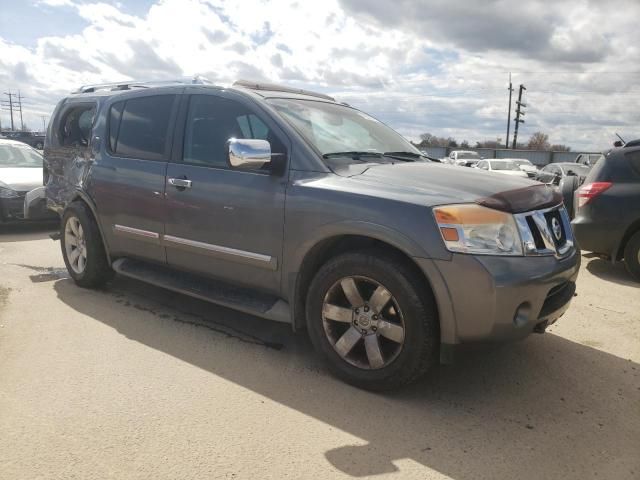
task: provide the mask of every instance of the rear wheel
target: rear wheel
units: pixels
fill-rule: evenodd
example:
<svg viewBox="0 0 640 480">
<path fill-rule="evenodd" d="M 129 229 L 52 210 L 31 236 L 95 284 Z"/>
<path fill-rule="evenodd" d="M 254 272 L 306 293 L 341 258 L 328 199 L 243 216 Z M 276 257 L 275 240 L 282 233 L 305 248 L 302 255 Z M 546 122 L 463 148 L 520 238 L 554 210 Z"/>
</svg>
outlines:
<svg viewBox="0 0 640 480">
<path fill-rule="evenodd" d="M 640 281 L 640 232 L 636 232 L 628 241 L 625 247 L 624 254 L 624 262 L 627 269 L 632 276 L 638 281 Z"/>
<path fill-rule="evenodd" d="M 313 280 L 309 289 L 306 308 L 308 329 L 314 346 L 326 359 L 330 369 L 336 376 L 356 386 L 371 390 L 387 390 L 397 388 L 415 380 L 436 362 L 439 343 L 436 312 L 433 300 L 429 294 L 419 287 L 425 283 L 403 260 L 393 257 L 387 257 L 381 252 L 359 252 L 340 255 L 322 266 Z"/>
<path fill-rule="evenodd" d="M 70 275 L 77 285 L 89 288 L 101 286 L 112 277 L 113 272 L 109 265 L 98 227 L 88 207 L 83 202 L 73 202 L 67 208 L 62 219 L 62 227 L 61 244 L 64 261 Z"/>
</svg>

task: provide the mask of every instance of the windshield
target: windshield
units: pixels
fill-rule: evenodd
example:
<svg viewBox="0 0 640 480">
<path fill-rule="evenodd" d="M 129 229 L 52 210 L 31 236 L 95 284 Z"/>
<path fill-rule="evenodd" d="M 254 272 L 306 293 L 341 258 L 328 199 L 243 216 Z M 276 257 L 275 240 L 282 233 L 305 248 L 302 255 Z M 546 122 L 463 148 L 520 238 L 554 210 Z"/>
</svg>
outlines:
<svg viewBox="0 0 640 480">
<path fill-rule="evenodd" d="M 532 166 L 532 163 L 529 161 L 525 159 L 519 159 L 517 160 L 513 160 L 514 163 L 519 166 Z"/>
<path fill-rule="evenodd" d="M 475 152 L 459 152 L 457 156 L 458 159 L 480 160 L 481 158 L 479 154 Z"/>
<path fill-rule="evenodd" d="M 519 170 L 519 167 L 515 162 L 511 161 L 507 161 L 501 160 L 503 161 L 491 161 L 491 169 L 494 170 Z"/>
<path fill-rule="evenodd" d="M 0 168 L 33 167 L 43 167 L 43 159 L 41 155 L 30 147 L 26 146 L 4 145 L 0 144 Z"/>
<path fill-rule="evenodd" d="M 289 124 L 293 126 L 301 135 L 323 155 L 333 154 L 339 152 L 367 152 L 380 154 L 387 152 L 409 152 L 413 154 L 421 155 L 420 151 L 395 131 L 368 115 L 355 109 L 342 105 L 316 101 L 283 99 L 272 99 L 268 101 Z"/>
</svg>

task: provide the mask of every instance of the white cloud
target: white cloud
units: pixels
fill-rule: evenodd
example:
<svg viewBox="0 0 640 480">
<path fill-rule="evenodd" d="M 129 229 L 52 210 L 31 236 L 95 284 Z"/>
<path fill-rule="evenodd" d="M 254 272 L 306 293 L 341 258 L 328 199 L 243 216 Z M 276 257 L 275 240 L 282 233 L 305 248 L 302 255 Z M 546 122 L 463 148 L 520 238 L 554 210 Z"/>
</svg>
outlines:
<svg viewBox="0 0 640 480">
<path fill-rule="evenodd" d="M 27 115 L 29 124 L 40 124 L 37 115 L 49 113 L 60 96 L 81 84 L 128 79 L 169 78 L 201 74 L 225 85 L 238 78 L 266 79 L 334 93 L 343 100 L 367 110 L 412 138 L 426 131 L 472 141 L 504 137 L 506 126 L 506 87 L 508 71 L 514 71 L 514 84 L 526 83 L 529 108 L 521 131 L 524 138 L 537 129 L 549 132 L 552 143 L 567 143 L 578 148 L 603 148 L 609 145 L 617 129 L 631 137 L 639 120 L 637 74 L 592 73 L 637 70 L 640 39 L 630 9 L 640 10 L 633 0 L 613 0 L 605 5 L 584 0 L 566 0 L 549 7 L 537 0 L 522 3 L 508 16 L 503 15 L 504 1 L 490 1 L 477 8 L 461 8 L 469 2 L 436 0 L 426 9 L 420 0 L 364 2 L 360 0 L 305 2 L 290 0 L 244 0 L 240 2 L 217 0 L 159 0 L 142 16 L 127 14 L 126 4 L 61 0 L 41 0 L 40 6 L 72 8 L 89 25 L 77 34 L 40 38 L 33 49 L 18 45 L 0 35 L 0 83 L 14 89 L 19 88 L 32 100 Z M 526 16 L 526 26 L 499 24 L 519 15 Z M 6 125 L 6 112 L 0 113 Z"/>
</svg>

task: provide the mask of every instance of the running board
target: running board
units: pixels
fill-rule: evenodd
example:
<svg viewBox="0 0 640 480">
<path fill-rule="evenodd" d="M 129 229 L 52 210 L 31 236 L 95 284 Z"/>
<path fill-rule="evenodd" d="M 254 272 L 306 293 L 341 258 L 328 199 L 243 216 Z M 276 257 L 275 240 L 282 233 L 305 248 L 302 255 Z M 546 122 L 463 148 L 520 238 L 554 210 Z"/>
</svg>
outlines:
<svg viewBox="0 0 640 480">
<path fill-rule="evenodd" d="M 132 278 L 163 288 L 263 318 L 284 323 L 291 323 L 289 304 L 275 296 L 240 287 L 232 286 L 195 274 L 174 270 L 167 267 L 128 258 L 121 258 L 112 263 L 112 268 L 119 274 Z"/>
</svg>

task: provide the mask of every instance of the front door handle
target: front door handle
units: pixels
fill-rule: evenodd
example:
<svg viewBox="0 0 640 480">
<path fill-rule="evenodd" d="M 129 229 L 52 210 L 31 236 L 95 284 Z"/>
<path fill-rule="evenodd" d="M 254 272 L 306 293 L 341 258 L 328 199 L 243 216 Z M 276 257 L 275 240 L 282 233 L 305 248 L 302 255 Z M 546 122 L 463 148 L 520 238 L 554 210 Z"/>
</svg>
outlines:
<svg viewBox="0 0 640 480">
<path fill-rule="evenodd" d="M 169 184 L 177 188 L 183 190 L 181 189 L 191 188 L 192 184 L 192 181 L 190 180 L 185 179 L 181 178 L 169 178 L 168 180 Z"/>
</svg>

